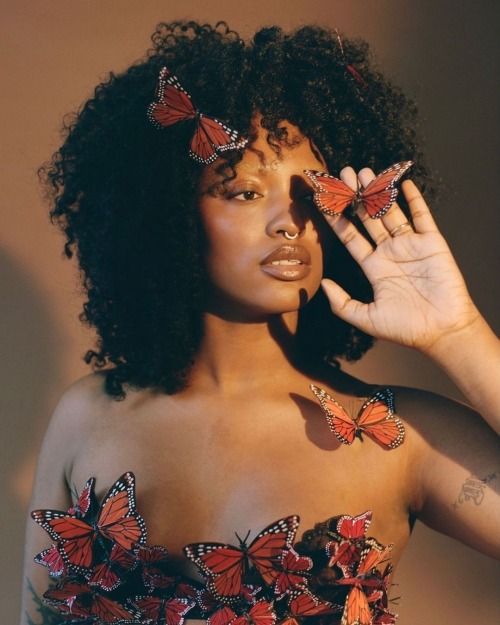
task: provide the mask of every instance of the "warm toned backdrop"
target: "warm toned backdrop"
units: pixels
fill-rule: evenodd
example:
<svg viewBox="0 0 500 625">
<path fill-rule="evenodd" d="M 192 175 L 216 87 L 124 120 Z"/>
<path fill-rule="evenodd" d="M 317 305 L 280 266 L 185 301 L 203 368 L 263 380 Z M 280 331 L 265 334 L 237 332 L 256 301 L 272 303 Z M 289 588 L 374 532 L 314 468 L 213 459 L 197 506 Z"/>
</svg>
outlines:
<svg viewBox="0 0 500 625">
<path fill-rule="evenodd" d="M 224 18 L 245 37 L 257 26 L 276 22 L 287 28 L 314 20 L 369 39 L 382 68 L 419 101 L 430 162 L 439 172 L 446 186 L 436 216 L 458 259 L 476 301 L 490 323 L 498 325 L 499 283 L 495 269 L 498 265 L 498 92 L 495 81 L 498 56 L 497 17 L 493 0 L 474 1 L 344 0 L 290 0 L 286 3 L 257 0 L 244 4 L 222 0 L 207 2 L 196 0 L 1 0 L 2 108 L 2 173 L 0 226 L 1 364 L 2 392 L 0 396 L 2 493 L 0 624 L 14 624 L 17 619 L 24 519 L 37 450 L 50 413 L 65 386 L 87 371 L 80 358 L 93 337 L 79 326 L 77 315 L 81 302 L 74 265 L 61 259 L 61 236 L 50 227 L 36 181 L 36 169 L 58 144 L 58 132 L 63 114 L 76 108 L 109 70 L 120 71 L 143 54 L 156 21 L 185 17 L 213 22 Z M 497 563 L 418 525 L 412 542 L 400 567 L 401 625 L 482 624 L 500 622 L 499 598 L 495 594 L 500 574 Z M 458 397 L 457 392 L 441 373 L 417 354 L 389 345 L 378 345 L 353 372 L 371 381 L 418 386 Z"/>
</svg>

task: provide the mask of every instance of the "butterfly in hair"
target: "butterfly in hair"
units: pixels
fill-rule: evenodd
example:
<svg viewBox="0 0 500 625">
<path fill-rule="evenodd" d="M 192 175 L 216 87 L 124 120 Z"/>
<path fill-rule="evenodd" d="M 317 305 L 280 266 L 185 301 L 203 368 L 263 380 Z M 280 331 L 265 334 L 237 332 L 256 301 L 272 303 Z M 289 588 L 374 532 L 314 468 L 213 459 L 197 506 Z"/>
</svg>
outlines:
<svg viewBox="0 0 500 625">
<path fill-rule="evenodd" d="M 102 547 L 103 539 L 115 543 L 124 550 L 129 551 L 146 540 L 146 531 L 144 521 L 136 510 L 135 489 L 135 477 L 130 471 L 120 477 L 111 487 L 95 513 L 93 511 L 94 506 L 90 505 L 87 514 L 82 517 L 81 510 L 71 513 L 55 510 L 35 510 L 30 514 L 36 523 L 45 529 L 57 544 L 65 563 L 78 572 L 84 572 L 93 564 L 95 543 Z M 92 480 L 89 500 L 94 501 L 93 486 L 94 482 Z M 80 496 L 78 506 L 82 505 Z"/>
<path fill-rule="evenodd" d="M 299 522 L 299 516 L 292 515 L 275 522 L 263 529 L 247 547 L 246 540 L 240 540 L 240 547 L 222 543 L 194 543 L 184 547 L 184 552 L 189 559 L 195 563 L 208 578 L 208 588 L 217 599 L 234 599 L 238 597 L 243 587 L 243 577 L 250 564 L 254 566 L 265 583 L 269 586 L 274 585 L 281 571 L 281 561 L 287 551 L 291 550 Z"/>
<path fill-rule="evenodd" d="M 177 77 L 164 66 L 160 71 L 156 93 L 156 100 L 149 105 L 147 113 L 150 120 L 158 129 L 170 126 L 180 121 L 195 120 L 195 130 L 191 140 L 189 154 L 193 159 L 202 164 L 208 164 L 214 161 L 221 152 L 244 148 L 248 140 L 241 137 L 238 132 L 217 119 L 201 112 L 194 106 L 190 95 L 182 86 Z"/>
<path fill-rule="evenodd" d="M 404 161 L 391 165 L 370 182 L 366 187 L 354 190 L 341 180 L 327 173 L 308 169 L 303 171 L 312 182 L 314 193 L 314 200 L 319 209 L 324 213 L 330 216 L 336 216 L 344 213 L 349 206 L 353 214 L 361 203 L 371 218 L 380 218 L 387 212 L 396 199 L 398 191 L 395 185 L 413 164 L 413 161 Z"/>
<path fill-rule="evenodd" d="M 393 392 L 388 388 L 379 390 L 366 400 L 359 411 L 356 418 L 352 418 L 341 404 L 321 388 L 311 384 L 310 388 L 318 400 L 325 414 L 330 429 L 341 443 L 351 445 L 357 437 L 362 441 L 362 434 L 366 434 L 377 443 L 386 449 L 395 449 L 403 443 L 405 435 L 405 429 L 403 423 L 395 414 Z"/>
</svg>

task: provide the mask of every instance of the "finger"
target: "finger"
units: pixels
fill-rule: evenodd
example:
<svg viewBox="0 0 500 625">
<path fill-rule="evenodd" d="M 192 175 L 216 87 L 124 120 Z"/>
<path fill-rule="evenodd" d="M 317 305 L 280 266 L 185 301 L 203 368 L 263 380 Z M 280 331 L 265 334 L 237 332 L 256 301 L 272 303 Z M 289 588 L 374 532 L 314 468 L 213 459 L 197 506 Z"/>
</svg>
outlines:
<svg viewBox="0 0 500 625">
<path fill-rule="evenodd" d="M 407 180 L 402 183 L 402 189 L 406 200 L 409 206 L 415 230 L 420 233 L 430 232 L 434 232 L 438 231 L 437 226 L 428 206 L 416 185 L 411 180 Z"/>
<path fill-rule="evenodd" d="M 397 203 L 398 202 L 394 202 L 385 214 L 379 219 L 374 219 L 373 222 L 381 222 L 388 232 L 389 233 L 399 226 L 408 221 L 408 219 Z M 359 172 L 358 177 L 364 188 L 375 178 L 374 172 L 368 168 L 364 168 Z M 412 232 L 409 228 L 407 232 Z"/>
<path fill-rule="evenodd" d="M 373 253 L 373 248 L 370 243 L 349 220 L 342 216 L 337 216 L 333 217 L 325 214 L 325 218 L 328 222 L 337 236 L 347 249 L 356 262 L 361 265 L 369 255 Z"/>
<path fill-rule="evenodd" d="M 366 333 L 371 334 L 372 327 L 368 313 L 368 305 L 359 301 L 352 299 L 345 290 L 332 280 L 326 279 L 322 279 L 321 285 L 329 301 L 333 313 L 343 320 L 355 326 Z"/>
<path fill-rule="evenodd" d="M 358 179 L 355 171 L 352 167 L 348 166 L 343 168 L 340 172 L 340 179 L 346 184 L 356 191 L 358 188 Z"/>
</svg>

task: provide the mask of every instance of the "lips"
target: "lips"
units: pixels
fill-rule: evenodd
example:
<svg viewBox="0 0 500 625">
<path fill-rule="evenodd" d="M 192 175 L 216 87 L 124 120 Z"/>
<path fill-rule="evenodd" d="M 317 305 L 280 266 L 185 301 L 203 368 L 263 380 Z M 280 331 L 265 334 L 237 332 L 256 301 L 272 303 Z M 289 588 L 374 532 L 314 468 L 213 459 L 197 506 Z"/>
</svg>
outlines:
<svg viewBox="0 0 500 625">
<path fill-rule="evenodd" d="M 279 280 L 288 281 L 299 280 L 305 277 L 310 273 L 311 267 L 311 258 L 310 254 L 306 248 L 300 245 L 283 245 L 273 251 L 262 260 L 261 267 L 264 272 Z"/>
</svg>

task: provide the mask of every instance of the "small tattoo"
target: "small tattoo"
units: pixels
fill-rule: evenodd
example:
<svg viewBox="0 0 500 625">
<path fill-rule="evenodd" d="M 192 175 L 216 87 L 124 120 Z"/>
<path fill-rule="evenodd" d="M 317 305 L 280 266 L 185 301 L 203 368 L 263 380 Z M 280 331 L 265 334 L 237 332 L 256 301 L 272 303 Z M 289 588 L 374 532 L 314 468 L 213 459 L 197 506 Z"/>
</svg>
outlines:
<svg viewBox="0 0 500 625">
<path fill-rule="evenodd" d="M 473 503 L 477 506 L 481 504 L 484 498 L 485 491 L 487 484 L 491 482 L 497 478 L 497 473 L 491 473 L 482 478 L 479 478 L 471 474 L 464 482 L 457 498 L 452 505 L 455 510 L 461 505 L 469 501 Z"/>
</svg>

